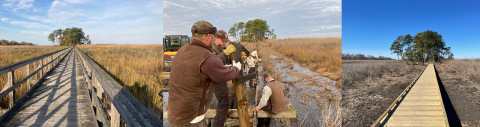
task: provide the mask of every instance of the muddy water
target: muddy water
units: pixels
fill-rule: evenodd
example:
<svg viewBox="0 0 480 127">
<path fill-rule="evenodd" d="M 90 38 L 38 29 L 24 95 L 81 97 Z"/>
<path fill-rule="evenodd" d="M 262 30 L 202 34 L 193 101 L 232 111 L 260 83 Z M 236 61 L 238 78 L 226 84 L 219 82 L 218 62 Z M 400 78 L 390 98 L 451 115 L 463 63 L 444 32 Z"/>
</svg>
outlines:
<svg viewBox="0 0 480 127">
<path fill-rule="evenodd" d="M 314 98 L 320 98 L 324 105 L 327 106 L 327 99 L 316 96 L 320 91 L 324 90 L 323 86 L 329 87 L 332 93 L 337 95 L 341 95 L 339 91 L 335 86 L 336 82 L 325 77 L 321 76 L 305 67 L 300 66 L 298 63 L 293 63 L 293 68 L 288 68 L 287 63 L 283 63 L 283 61 L 277 60 L 273 60 L 274 65 L 276 69 L 280 72 L 280 79 L 275 79 L 281 82 L 284 86 L 284 90 L 286 98 L 287 103 L 291 103 L 295 107 L 297 111 L 297 119 L 290 120 L 278 119 L 274 119 L 271 124 L 274 126 L 286 126 L 288 121 L 288 126 L 319 126 L 319 122 L 321 115 L 321 109 L 318 101 Z M 259 75 L 257 80 L 258 90 L 257 101 L 259 101 L 262 95 L 261 91 L 262 91 L 265 85 L 265 82 L 263 78 L 263 65 L 260 63 L 258 66 Z M 255 91 L 255 87 L 252 81 L 246 81 L 248 104 L 250 105 L 254 105 Z M 308 75 L 314 75 L 307 77 L 303 77 L 295 75 L 290 75 L 289 72 L 300 73 Z M 166 101 L 168 98 L 169 92 L 164 92 L 163 95 Z M 164 126 L 168 126 L 167 119 L 164 119 Z M 211 108 L 216 108 L 216 99 Z M 278 56 L 271 55 L 272 60 L 280 56 Z M 315 85 L 317 84 L 327 84 L 325 85 Z M 286 60 L 289 58 L 282 58 Z"/>
<path fill-rule="evenodd" d="M 337 95 L 342 95 L 339 91 L 335 86 L 336 82 L 325 77 L 321 76 L 305 67 L 300 66 L 298 63 L 293 63 L 293 68 L 288 68 L 286 63 L 282 62 L 290 58 L 282 58 L 285 60 L 279 60 L 275 58 L 282 56 L 269 55 L 271 59 L 272 57 L 275 68 L 280 72 L 280 79 L 275 79 L 281 82 L 284 86 L 284 90 L 287 101 L 287 103 L 291 103 L 295 107 L 297 111 L 297 119 L 289 121 L 289 125 L 296 126 L 319 126 L 319 122 L 321 110 L 319 104 L 315 98 L 321 98 L 317 96 L 316 95 L 321 91 L 325 89 L 321 86 L 324 86 L 331 88 L 331 92 Z M 261 92 L 265 86 L 265 82 L 261 74 L 263 74 L 263 66 L 259 63 L 259 70 L 260 74 L 258 77 L 258 98 L 261 98 Z M 253 105 L 254 91 L 255 88 L 251 87 L 247 88 L 249 95 L 248 94 L 249 101 L 249 105 Z M 277 126 L 282 126 L 286 125 L 285 120 L 277 119 L 272 121 L 272 125 L 273 124 Z M 314 76 L 304 77 L 296 75 L 290 75 L 289 72 L 300 73 Z M 320 100 L 326 103 L 327 99 L 322 98 Z M 326 84 L 324 85 L 315 85 L 317 84 Z M 304 95 L 309 95 L 305 97 Z"/>
</svg>

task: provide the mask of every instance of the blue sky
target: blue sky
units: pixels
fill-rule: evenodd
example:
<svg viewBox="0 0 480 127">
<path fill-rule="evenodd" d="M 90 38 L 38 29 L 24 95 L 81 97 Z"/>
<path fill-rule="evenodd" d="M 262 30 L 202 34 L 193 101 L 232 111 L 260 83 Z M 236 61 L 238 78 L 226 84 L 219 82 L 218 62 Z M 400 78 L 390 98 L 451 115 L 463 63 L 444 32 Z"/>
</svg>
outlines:
<svg viewBox="0 0 480 127">
<path fill-rule="evenodd" d="M 224 30 L 228 32 L 229 28 L 242 20 L 245 24 L 248 20 L 261 19 L 266 20 L 271 29 L 276 33 L 278 38 L 305 37 L 341 37 L 342 22 L 341 21 L 342 12 L 341 7 L 341 0 L 260 0 L 203 0 L 199 1 L 183 0 L 163 0 L 164 12 L 163 16 L 164 22 L 164 35 L 180 34 L 185 35 L 191 35 L 190 29 L 194 22 L 201 20 L 207 21 L 211 23 L 219 30 Z"/>
<path fill-rule="evenodd" d="M 42 45 L 51 45 L 47 38 L 49 33 L 56 29 L 63 29 L 71 27 L 77 27 L 82 28 L 86 35 L 89 35 L 93 44 L 161 44 L 161 39 L 158 39 L 163 32 L 163 4 L 161 0 L 131 0 L 129 1 L 121 0 L 27 0 L 0 0 L 0 39 L 13 40 L 19 42 L 24 41 Z"/>
<path fill-rule="evenodd" d="M 427 30 L 431 30 L 436 31 L 443 36 L 446 45 L 451 47 L 456 58 L 480 58 L 480 1 L 476 0 L 380 0 L 343 0 L 342 6 L 343 14 L 342 19 L 343 23 L 342 32 L 342 53 L 361 53 L 367 55 L 381 56 L 386 56 L 397 59 L 396 55 L 391 53 L 389 49 L 394 39 L 400 35 L 404 35 L 409 34 L 413 36 L 420 32 Z"/>
</svg>

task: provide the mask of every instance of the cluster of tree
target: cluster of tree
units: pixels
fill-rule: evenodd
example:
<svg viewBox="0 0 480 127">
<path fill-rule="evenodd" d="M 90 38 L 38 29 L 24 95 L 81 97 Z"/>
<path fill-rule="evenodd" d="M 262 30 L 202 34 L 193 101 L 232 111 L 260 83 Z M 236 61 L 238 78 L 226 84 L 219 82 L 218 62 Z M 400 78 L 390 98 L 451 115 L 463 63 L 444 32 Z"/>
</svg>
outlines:
<svg viewBox="0 0 480 127">
<path fill-rule="evenodd" d="M 0 45 L 35 45 L 32 43 L 23 41 L 19 43 L 19 42 L 12 40 L 10 41 L 2 39 L 0 41 Z"/>
<path fill-rule="evenodd" d="M 59 29 L 55 30 L 51 33 L 49 34 L 48 39 L 50 41 L 54 44 L 63 45 L 67 45 L 86 44 L 91 44 L 91 40 L 89 39 L 89 35 L 84 36 L 86 35 L 85 34 L 81 28 L 71 27 L 73 28 L 66 28 L 65 30 Z"/>
<path fill-rule="evenodd" d="M 451 51 L 451 47 L 447 47 L 443 39 L 442 40 L 442 35 L 430 30 L 426 30 L 426 31 L 418 33 L 417 35 L 413 36 L 409 34 L 405 35 L 401 35 L 396 38 L 392 44 L 390 49 L 394 55 L 394 53 L 404 61 L 412 61 L 413 63 L 422 61 L 422 65 L 426 61 L 431 60 L 436 62 L 441 59 L 454 59 L 454 55 Z"/>
<path fill-rule="evenodd" d="M 274 33 L 274 29 L 270 30 L 270 26 L 268 25 L 266 20 L 256 19 L 254 20 L 250 20 L 246 23 L 242 22 L 236 23 L 229 29 L 228 34 L 234 38 L 232 39 L 243 41 L 252 42 L 257 40 L 260 41 L 271 38 L 271 39 L 276 39 L 277 37 L 278 36 Z"/>
<path fill-rule="evenodd" d="M 389 57 L 381 56 L 376 57 L 371 55 L 366 55 L 368 56 L 361 54 L 356 54 L 342 53 L 342 60 L 395 60 Z"/>
</svg>

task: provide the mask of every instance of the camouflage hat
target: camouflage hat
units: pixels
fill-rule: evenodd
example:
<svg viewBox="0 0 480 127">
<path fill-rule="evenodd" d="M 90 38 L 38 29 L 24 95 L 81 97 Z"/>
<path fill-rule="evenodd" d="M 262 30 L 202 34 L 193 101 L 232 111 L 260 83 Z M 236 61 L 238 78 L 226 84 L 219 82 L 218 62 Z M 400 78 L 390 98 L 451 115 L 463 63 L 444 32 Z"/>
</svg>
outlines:
<svg viewBox="0 0 480 127">
<path fill-rule="evenodd" d="M 217 31 L 217 33 L 215 35 L 215 37 L 220 38 L 223 42 L 227 43 L 225 42 L 230 42 L 230 39 L 229 41 L 228 36 L 226 32 L 222 30 L 221 30 Z"/>
<path fill-rule="evenodd" d="M 200 21 L 198 21 L 193 24 L 191 30 L 192 34 L 196 33 L 203 34 L 212 34 L 217 32 L 216 27 L 215 27 L 210 23 L 206 21 L 202 20 Z"/>
<path fill-rule="evenodd" d="M 271 73 L 265 72 L 263 76 L 263 78 L 266 78 L 273 75 L 269 74 Z"/>
</svg>

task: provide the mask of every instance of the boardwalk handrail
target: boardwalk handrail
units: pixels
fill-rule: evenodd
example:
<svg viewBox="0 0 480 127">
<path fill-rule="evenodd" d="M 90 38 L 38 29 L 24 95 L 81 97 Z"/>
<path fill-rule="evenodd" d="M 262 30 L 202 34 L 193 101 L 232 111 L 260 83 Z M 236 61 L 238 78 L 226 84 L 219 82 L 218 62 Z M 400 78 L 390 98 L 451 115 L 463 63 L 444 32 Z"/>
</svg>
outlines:
<svg viewBox="0 0 480 127">
<path fill-rule="evenodd" d="M 371 126 L 372 127 L 378 127 L 383 124 L 385 124 L 382 122 L 385 122 L 385 118 L 390 115 L 394 108 L 398 106 L 402 99 L 405 97 L 409 90 L 410 90 L 420 77 L 425 71 L 428 66 L 426 67 L 425 67 L 423 71 L 418 75 L 417 76 L 411 84 L 405 89 L 404 90 L 387 109 Z"/>
<path fill-rule="evenodd" d="M 20 102 L 25 99 L 25 95 L 27 95 L 31 92 L 30 87 L 31 82 L 28 80 L 34 76 L 36 76 L 40 71 L 40 79 L 34 82 L 38 84 L 32 87 L 37 87 L 39 82 L 45 78 L 44 74 L 46 74 L 52 71 L 53 67 L 57 66 L 60 62 L 73 47 L 70 47 L 47 54 L 26 60 L 25 60 L 0 67 L 0 75 L 8 73 L 8 80 L 6 85 L 2 89 L 0 93 L 0 98 L 4 97 L 8 94 L 10 95 L 9 100 L 9 106 L 10 110 L 8 110 L 0 119 L 1 123 L 12 111 L 11 109 L 18 107 L 18 104 L 15 104 L 14 99 L 15 101 L 15 89 L 25 82 L 27 82 L 27 93 L 21 97 L 18 101 Z M 18 82 L 14 82 L 14 71 L 19 68 L 25 66 L 27 71 L 27 76 Z M 29 68 L 31 63 L 34 63 L 34 72 L 31 73 Z M 49 58 L 45 61 L 49 61 L 46 63 L 44 63 L 44 58 Z M 41 63 L 37 66 L 36 62 L 38 61 Z M 44 68 L 46 68 L 46 73 L 43 72 Z"/>
<path fill-rule="evenodd" d="M 99 104 L 99 99 L 95 96 L 101 97 L 104 92 L 107 98 L 107 99 L 111 101 L 111 111 L 110 109 L 111 123 L 113 125 L 120 125 L 120 116 L 128 126 L 137 127 L 137 126 L 154 127 L 163 127 L 163 122 L 149 110 L 133 96 L 116 81 L 106 72 L 98 65 L 81 51 L 77 47 L 75 51 L 79 54 L 82 64 L 82 68 L 85 72 L 87 81 L 89 88 L 92 92 L 92 104 L 95 105 Z M 103 113 L 97 113 L 97 117 L 101 117 L 103 124 L 107 126 L 109 122 L 105 121 L 107 117 Z M 101 106 L 96 110 L 101 109 Z"/>
<path fill-rule="evenodd" d="M 11 64 L 6 66 L 0 67 L 0 75 L 2 75 L 9 72 L 13 72 L 14 70 L 29 64 L 37 61 L 38 60 L 43 59 L 43 58 L 55 55 L 57 53 L 71 49 L 72 48 L 65 48 L 67 49 L 60 50 L 52 53 L 46 54 L 41 56 L 26 60 Z M 54 62 L 58 59 L 59 59 L 61 55 L 59 55 L 54 59 L 47 63 L 41 67 L 37 69 L 32 73 L 28 74 L 26 77 L 19 81 L 15 83 L 11 86 L 9 88 L 5 89 L 6 86 L 5 85 L 3 90 L 2 90 L 0 94 L 0 98 L 1 98 L 5 97 L 8 93 L 12 91 L 19 86 L 29 79 L 35 75 L 44 68 L 48 66 L 52 66 L 50 64 Z M 63 54 L 66 52 L 63 52 L 62 56 Z M 7 79 L 10 80 L 12 79 Z"/>
<path fill-rule="evenodd" d="M 47 54 L 33 58 L 29 59 L 14 63 L 4 66 L 0 67 L 0 75 L 2 75 L 15 70 L 28 64 L 35 62 L 39 60 L 47 57 L 60 52 L 65 51 L 71 48 L 72 47 L 68 48 L 67 48 L 60 50 Z"/>
</svg>

